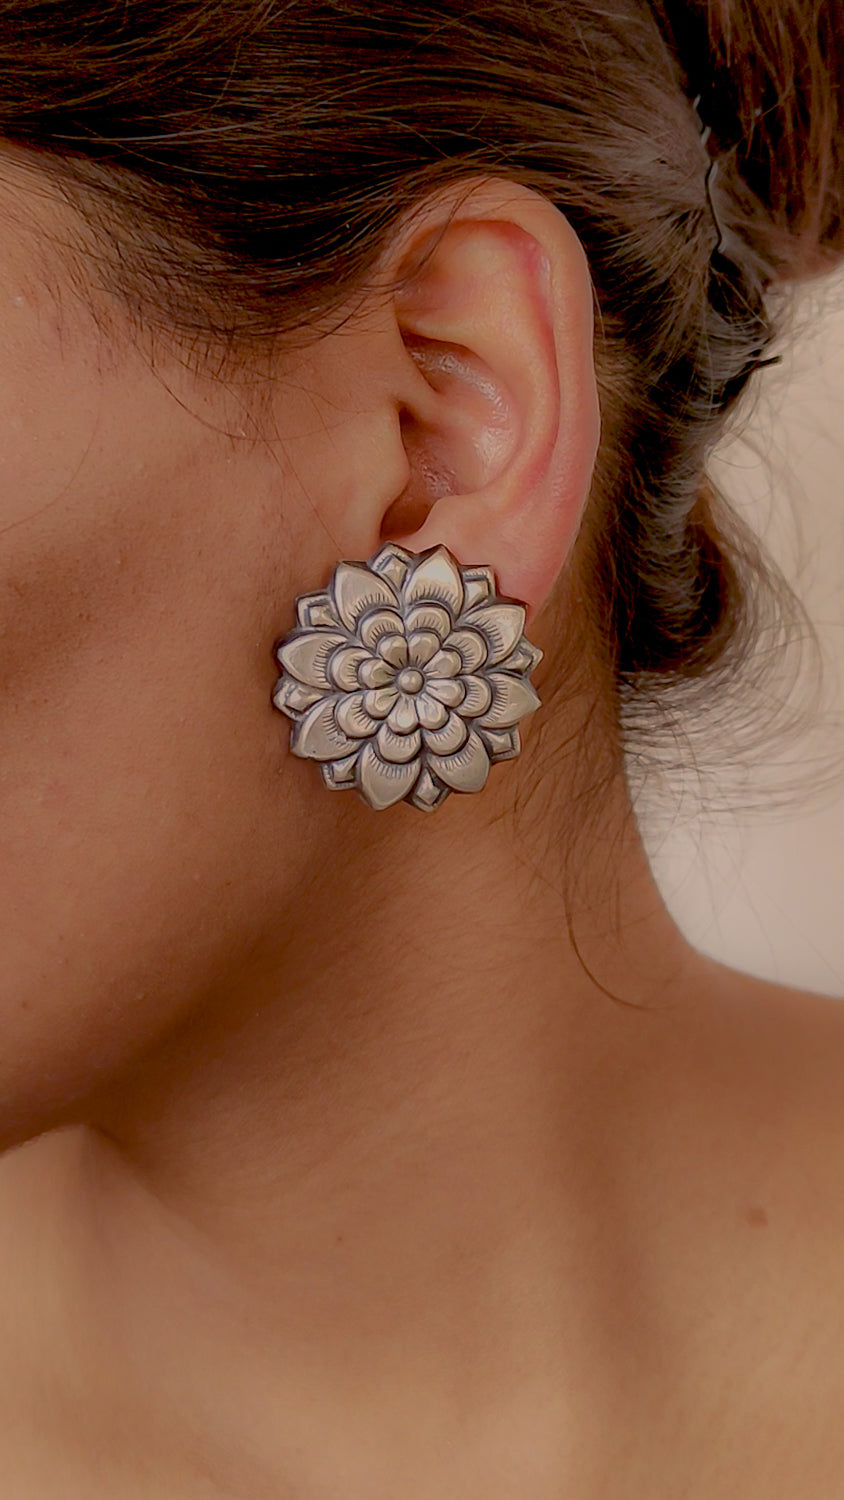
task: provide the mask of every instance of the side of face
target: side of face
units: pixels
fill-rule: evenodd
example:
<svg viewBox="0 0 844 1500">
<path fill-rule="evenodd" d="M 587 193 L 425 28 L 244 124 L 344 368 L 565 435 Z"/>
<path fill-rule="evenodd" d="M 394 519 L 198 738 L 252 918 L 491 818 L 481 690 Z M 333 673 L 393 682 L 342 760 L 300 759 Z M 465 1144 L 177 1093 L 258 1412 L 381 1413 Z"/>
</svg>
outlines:
<svg viewBox="0 0 844 1500">
<path fill-rule="evenodd" d="M 256 374 L 200 373 L 171 343 L 128 335 L 117 308 L 81 297 L 55 246 L 67 237 L 66 208 L 3 160 L 0 180 L 0 679 L 2 683 L 0 750 L 0 1027 L 0 1147 L 84 1113 L 86 1102 L 204 1007 L 246 996 L 260 960 L 279 994 L 290 949 L 303 946 L 318 907 L 336 924 L 350 888 L 342 851 L 372 848 L 374 868 L 419 843 L 418 812 L 403 805 L 374 815 L 352 794 L 326 793 L 321 778 L 288 752 L 289 724 L 272 706 L 276 643 L 295 623 L 295 597 L 325 586 L 338 559 L 368 559 L 386 539 L 418 551 L 444 542 L 462 562 L 492 565 L 501 591 L 539 610 L 575 542 L 589 491 L 599 429 L 592 351 L 592 290 L 583 249 L 561 213 L 527 188 L 482 182 L 468 201 L 463 183 L 396 234 L 384 284 L 404 290 L 371 300 L 339 329 Z M 425 829 L 426 857 L 437 859 L 466 838 L 464 804 Z"/>
<path fill-rule="evenodd" d="M 5 181 L 0 191 L 16 208 L 0 238 L 0 698 L 0 976 L 0 1145 L 55 1121 L 222 985 L 235 984 L 244 952 L 264 930 L 278 932 L 337 814 L 301 786 L 302 767 L 285 754 L 289 726 L 270 705 L 278 670 L 272 646 L 292 624 L 295 593 L 320 586 L 326 537 L 318 523 L 325 496 L 349 516 L 345 541 L 355 548 L 356 454 L 369 452 L 374 437 L 355 407 L 343 359 L 332 365 L 328 346 L 263 404 L 260 433 L 249 391 L 198 378 L 174 357 L 154 361 L 131 342 L 106 338 L 58 266 L 31 270 L 45 242 L 44 204 L 30 225 L 27 194 Z"/>
</svg>

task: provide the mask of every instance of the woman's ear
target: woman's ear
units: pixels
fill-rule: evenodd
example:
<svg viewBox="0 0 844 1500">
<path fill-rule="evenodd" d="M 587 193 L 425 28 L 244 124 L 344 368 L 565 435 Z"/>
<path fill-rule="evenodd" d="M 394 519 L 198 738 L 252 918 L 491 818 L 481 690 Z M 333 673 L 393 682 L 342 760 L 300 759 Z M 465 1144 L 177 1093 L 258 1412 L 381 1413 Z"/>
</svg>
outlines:
<svg viewBox="0 0 844 1500">
<path fill-rule="evenodd" d="M 600 419 L 593 358 L 593 297 L 588 265 L 580 241 L 564 216 L 545 199 L 521 185 L 486 179 L 472 190 L 442 192 L 407 222 L 394 245 L 394 313 L 404 348 L 419 374 L 404 387 L 399 421 L 408 464 L 408 485 L 383 514 L 380 536 L 417 552 L 443 542 L 464 565 L 485 564 L 494 567 L 500 592 L 525 602 L 532 617 L 547 597 L 574 544 L 588 496 L 598 442 Z"/>
</svg>

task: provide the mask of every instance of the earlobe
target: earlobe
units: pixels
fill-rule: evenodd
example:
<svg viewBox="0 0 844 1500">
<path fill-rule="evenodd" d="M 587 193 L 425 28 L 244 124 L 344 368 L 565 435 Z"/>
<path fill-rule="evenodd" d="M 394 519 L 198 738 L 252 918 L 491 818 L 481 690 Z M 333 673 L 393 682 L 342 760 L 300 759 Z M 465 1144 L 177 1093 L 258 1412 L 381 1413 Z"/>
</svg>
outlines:
<svg viewBox="0 0 844 1500">
<path fill-rule="evenodd" d="M 502 593 L 526 602 L 529 619 L 546 599 L 573 546 L 588 496 L 600 429 L 592 346 L 592 290 L 585 254 L 567 220 L 546 199 L 517 185 L 484 184 L 436 234 L 419 271 L 396 295 L 394 308 L 407 353 L 422 378 L 401 416 L 411 479 L 383 519 L 381 538 L 418 552 L 443 542 L 464 564 L 492 565 Z"/>
</svg>

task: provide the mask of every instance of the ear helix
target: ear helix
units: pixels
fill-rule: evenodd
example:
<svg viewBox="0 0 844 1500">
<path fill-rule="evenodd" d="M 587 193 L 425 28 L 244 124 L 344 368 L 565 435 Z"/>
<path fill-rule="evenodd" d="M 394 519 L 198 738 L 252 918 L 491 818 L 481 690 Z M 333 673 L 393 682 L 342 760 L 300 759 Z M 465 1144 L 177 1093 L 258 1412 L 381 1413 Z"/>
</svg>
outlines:
<svg viewBox="0 0 844 1500">
<path fill-rule="evenodd" d="M 521 750 L 518 722 L 539 706 L 540 699 L 528 679 L 543 653 L 524 638 L 525 605 L 497 594 L 493 570 L 486 566 L 463 567 L 443 544 L 415 554 L 388 542 L 367 563 L 339 561 L 325 590 L 296 598 L 298 624 L 274 649 L 283 672 L 273 691 L 273 704 L 292 720 L 290 747 L 294 755 L 318 761 L 325 785 L 334 790 L 355 789 L 368 806 L 379 811 L 403 800 L 420 810 L 434 811 L 454 792 L 469 793 L 483 789 L 491 765 L 516 757 Z"/>
</svg>

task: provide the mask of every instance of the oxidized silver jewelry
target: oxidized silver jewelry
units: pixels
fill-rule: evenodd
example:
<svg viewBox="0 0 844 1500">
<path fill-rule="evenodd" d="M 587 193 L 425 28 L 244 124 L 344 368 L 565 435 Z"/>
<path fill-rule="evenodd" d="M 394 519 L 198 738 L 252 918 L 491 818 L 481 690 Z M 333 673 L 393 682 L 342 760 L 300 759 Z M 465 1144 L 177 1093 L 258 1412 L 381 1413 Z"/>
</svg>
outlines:
<svg viewBox="0 0 844 1500">
<path fill-rule="evenodd" d="M 541 702 L 527 678 L 543 654 L 524 638 L 525 606 L 498 594 L 491 567 L 462 567 L 444 545 L 413 554 L 390 542 L 366 563 L 339 561 L 326 590 L 296 599 L 298 624 L 274 649 L 283 672 L 273 691 L 273 704 L 292 719 L 290 749 L 297 756 L 316 760 L 329 789 L 355 788 L 370 807 L 380 810 L 403 800 L 424 811 L 438 808 L 451 792 L 476 792 L 485 785 L 491 764 L 514 758 L 521 751 L 518 722 Z"/>
</svg>

